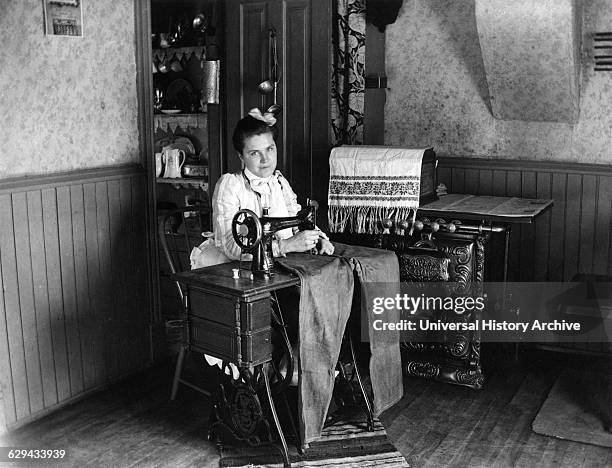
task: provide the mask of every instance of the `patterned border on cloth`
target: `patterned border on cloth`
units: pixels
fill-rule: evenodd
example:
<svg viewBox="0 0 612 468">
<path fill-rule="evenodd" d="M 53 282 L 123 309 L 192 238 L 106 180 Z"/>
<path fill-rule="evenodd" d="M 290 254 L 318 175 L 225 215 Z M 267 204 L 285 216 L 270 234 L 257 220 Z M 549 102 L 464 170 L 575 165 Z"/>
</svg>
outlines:
<svg viewBox="0 0 612 468">
<path fill-rule="evenodd" d="M 400 201 L 409 201 L 419 203 L 420 185 L 420 177 L 412 176 L 402 176 L 392 177 L 378 176 L 375 178 L 367 178 L 355 176 L 339 176 L 330 176 L 330 200 L 345 201 L 357 200 L 374 202 L 375 201 L 379 203 L 387 201 L 390 203 Z"/>
<path fill-rule="evenodd" d="M 328 218 L 330 232 L 343 232 L 348 229 L 352 233 L 377 233 L 383 231 L 382 221 L 389 218 L 397 222 L 411 219 L 413 221 L 419 206 L 422 162 L 425 148 L 405 148 L 384 146 L 345 145 L 331 149 L 330 157 L 330 170 L 328 196 Z"/>
</svg>

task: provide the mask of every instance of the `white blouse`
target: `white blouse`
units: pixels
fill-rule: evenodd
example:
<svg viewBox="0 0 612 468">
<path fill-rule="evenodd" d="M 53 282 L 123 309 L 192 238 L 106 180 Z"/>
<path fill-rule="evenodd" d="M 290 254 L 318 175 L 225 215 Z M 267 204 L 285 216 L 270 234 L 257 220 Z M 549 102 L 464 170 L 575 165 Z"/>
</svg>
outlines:
<svg viewBox="0 0 612 468">
<path fill-rule="evenodd" d="M 268 206 L 270 216 L 294 216 L 300 211 L 301 207 L 297 202 L 297 196 L 292 189 L 289 183 L 278 170 L 267 179 L 258 178 L 247 169 L 236 173 L 229 173 L 222 175 L 216 185 L 212 200 L 213 222 L 215 245 L 220 248 L 227 257 L 236 260 L 240 259 L 241 250 L 233 239 L 232 230 L 232 219 L 240 209 L 249 209 L 261 217 L 264 207 Z M 294 235 L 291 228 L 276 232 L 272 245 L 274 256 L 281 256 L 278 239 L 285 239 Z M 242 257 L 246 260 L 250 260 L 250 255 Z"/>
</svg>

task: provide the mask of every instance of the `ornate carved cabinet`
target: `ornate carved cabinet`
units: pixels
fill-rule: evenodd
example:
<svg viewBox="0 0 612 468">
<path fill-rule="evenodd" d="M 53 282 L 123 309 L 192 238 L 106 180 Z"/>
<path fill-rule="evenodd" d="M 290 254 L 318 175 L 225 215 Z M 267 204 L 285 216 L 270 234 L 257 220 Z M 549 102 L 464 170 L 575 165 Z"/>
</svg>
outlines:
<svg viewBox="0 0 612 468">
<path fill-rule="evenodd" d="M 465 331 L 461 332 L 447 332 L 443 341 L 427 342 L 403 342 L 403 360 L 404 372 L 409 375 L 433 378 L 437 380 L 468 386 L 478 389 L 482 388 L 484 381 L 481 364 L 481 343 L 479 331 Z M 484 247 L 487 239 L 485 235 L 474 234 L 440 233 L 436 236 L 436 243 L 439 251 L 447 255 L 450 260 L 448 270 L 448 281 L 459 284 L 482 283 L 484 276 Z M 403 266 L 407 264 L 404 245 L 396 240 L 391 240 L 389 247 L 397 252 L 400 265 L 400 278 L 404 281 L 410 281 Z M 473 311 L 459 315 L 452 311 L 448 313 L 443 312 L 437 317 L 444 322 L 451 321 L 473 322 L 478 319 L 477 312 Z"/>
<path fill-rule="evenodd" d="M 478 389 L 482 388 L 484 381 L 481 364 L 481 349 L 480 332 L 448 332 L 442 341 L 438 340 L 429 342 L 406 342 L 402 344 L 404 372 L 409 375 L 431 378 L 441 381 L 467 386 Z M 484 276 L 484 263 L 485 245 L 489 236 L 485 234 L 454 233 L 438 232 L 435 241 L 439 251 L 448 257 L 448 281 L 456 283 L 482 283 Z M 400 267 L 400 281 L 414 281 L 414 270 L 408 271 L 410 250 L 418 238 L 391 234 L 335 234 L 332 239 L 341 242 L 370 246 L 392 250 L 397 254 Z M 474 312 L 459 316 L 455 314 L 437 317 L 443 320 L 460 320 L 469 322 L 477 319 Z M 424 271 L 418 281 L 430 280 L 434 281 L 447 280 L 432 269 L 428 272 Z"/>
</svg>

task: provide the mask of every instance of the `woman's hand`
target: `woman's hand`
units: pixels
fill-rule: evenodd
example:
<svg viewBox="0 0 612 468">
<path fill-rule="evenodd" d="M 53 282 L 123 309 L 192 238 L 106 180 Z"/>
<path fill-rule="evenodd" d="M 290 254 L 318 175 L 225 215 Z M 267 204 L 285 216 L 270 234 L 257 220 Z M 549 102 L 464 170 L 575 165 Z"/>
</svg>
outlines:
<svg viewBox="0 0 612 468">
<path fill-rule="evenodd" d="M 317 253 L 320 255 L 332 255 L 334 251 L 334 247 L 332 243 L 327 239 L 323 238 L 321 238 L 319 243 L 317 247 Z"/>
<path fill-rule="evenodd" d="M 316 247 L 318 240 L 319 242 L 320 234 L 318 230 L 306 230 L 300 231 L 288 239 L 282 239 L 282 253 L 297 252 L 306 252 Z"/>
</svg>

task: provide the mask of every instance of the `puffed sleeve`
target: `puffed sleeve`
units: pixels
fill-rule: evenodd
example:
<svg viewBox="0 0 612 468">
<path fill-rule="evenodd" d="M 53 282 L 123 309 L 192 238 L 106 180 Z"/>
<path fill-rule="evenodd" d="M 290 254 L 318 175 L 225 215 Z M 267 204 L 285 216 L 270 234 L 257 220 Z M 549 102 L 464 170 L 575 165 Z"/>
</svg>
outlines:
<svg viewBox="0 0 612 468">
<path fill-rule="evenodd" d="M 223 253 L 231 259 L 237 260 L 240 259 L 241 250 L 236 243 L 233 238 L 231 226 L 233 217 L 240 210 L 240 201 L 239 197 L 240 187 L 240 181 L 232 174 L 224 174 L 217 183 L 214 192 L 212 201 L 214 233 L 216 246 L 222 249 Z"/>
<path fill-rule="evenodd" d="M 285 177 L 277 170 L 278 178 L 279 182 L 281 186 L 283 195 L 288 212 L 288 216 L 295 216 L 301 209 L 301 205 L 297 201 L 297 196 L 291 187 L 289 183 Z"/>
</svg>

